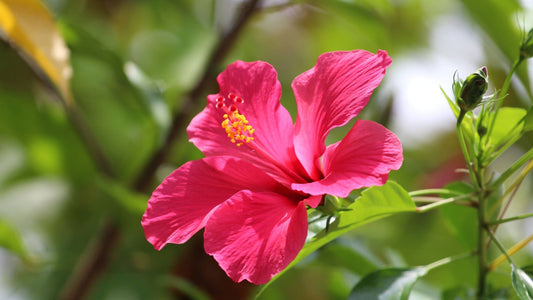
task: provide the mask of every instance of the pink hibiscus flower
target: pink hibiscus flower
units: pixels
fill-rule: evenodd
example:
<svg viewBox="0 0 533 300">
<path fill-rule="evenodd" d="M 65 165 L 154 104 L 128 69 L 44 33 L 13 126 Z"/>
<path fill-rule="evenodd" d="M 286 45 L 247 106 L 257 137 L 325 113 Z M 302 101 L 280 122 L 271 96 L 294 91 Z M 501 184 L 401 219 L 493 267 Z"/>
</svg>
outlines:
<svg viewBox="0 0 533 300">
<path fill-rule="evenodd" d="M 182 244 L 204 227 L 204 248 L 235 282 L 246 280 L 256 284 L 264 284 L 284 268 L 294 259 L 305 243 L 308 229 L 306 206 L 316 207 L 322 203 L 324 194 L 346 197 L 352 190 L 386 183 L 390 170 L 398 170 L 403 160 L 401 144 L 395 135 L 375 122 L 359 120 L 342 140 L 326 147 L 325 139 L 331 129 L 344 125 L 359 113 L 368 102 L 373 91 L 380 83 L 391 60 L 384 50 L 374 54 L 363 50 L 325 53 L 319 57 L 316 66 L 300 75 L 292 83 L 297 105 L 297 119 L 294 125 L 287 110 L 280 105 L 281 87 L 274 69 L 269 63 L 236 61 L 217 77 L 221 92 L 207 97 L 207 107 L 193 119 L 187 129 L 190 141 L 201 150 L 206 157 L 183 165 L 168 176 L 152 194 L 142 221 L 147 240 L 159 251 L 168 243 Z"/>
</svg>

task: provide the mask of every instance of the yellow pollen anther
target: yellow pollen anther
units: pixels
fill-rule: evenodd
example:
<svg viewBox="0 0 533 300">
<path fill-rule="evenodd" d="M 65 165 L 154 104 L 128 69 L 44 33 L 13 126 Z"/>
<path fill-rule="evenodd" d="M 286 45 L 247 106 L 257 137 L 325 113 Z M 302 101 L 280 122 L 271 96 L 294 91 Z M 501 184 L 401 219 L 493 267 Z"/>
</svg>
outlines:
<svg viewBox="0 0 533 300">
<path fill-rule="evenodd" d="M 233 93 L 229 93 L 227 97 L 219 96 L 215 99 L 215 107 L 224 111 L 223 118 L 224 119 L 221 124 L 231 142 L 236 144 L 236 146 L 240 146 L 246 143 L 248 143 L 254 140 L 252 136 L 255 130 L 249 123 L 245 116 L 239 113 L 238 108 L 239 105 L 243 105 L 244 99 Z"/>
<path fill-rule="evenodd" d="M 222 121 L 221 125 L 225 130 L 229 139 L 232 143 L 236 143 L 236 146 L 240 146 L 244 144 L 244 143 L 248 143 L 254 140 L 252 136 L 255 131 L 252 126 L 248 125 L 248 121 L 244 115 L 240 114 L 238 110 L 233 111 L 223 115 L 224 120 Z"/>
</svg>

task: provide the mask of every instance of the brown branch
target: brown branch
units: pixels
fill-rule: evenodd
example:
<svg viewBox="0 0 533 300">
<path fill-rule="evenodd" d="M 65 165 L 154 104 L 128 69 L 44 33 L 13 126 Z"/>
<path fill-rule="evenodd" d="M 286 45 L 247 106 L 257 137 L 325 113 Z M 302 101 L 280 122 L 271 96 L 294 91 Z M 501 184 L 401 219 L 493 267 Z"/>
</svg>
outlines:
<svg viewBox="0 0 533 300">
<path fill-rule="evenodd" d="M 257 8 L 260 0 L 252 0 L 243 4 L 241 13 L 233 26 L 227 33 L 223 34 L 207 63 L 202 76 L 195 87 L 189 93 L 185 98 L 182 107 L 175 115 L 167 137 L 163 144 L 141 171 L 134 184 L 134 188 L 138 191 L 144 191 L 151 186 L 151 180 L 160 165 L 165 161 L 174 141 L 178 140 L 184 132 L 184 129 L 188 123 L 197 106 L 203 104 L 199 99 L 205 89 L 209 84 L 213 77 L 217 67 L 226 55 L 245 25 Z"/>
<path fill-rule="evenodd" d="M 118 243 L 119 239 L 119 227 L 114 223 L 107 223 L 100 234 L 90 246 L 90 250 L 78 264 L 70 280 L 60 295 L 60 299 L 83 299 L 92 286 L 91 284 L 106 267 L 110 259 L 110 254 Z"/>
<path fill-rule="evenodd" d="M 216 68 L 227 54 L 245 25 L 257 10 L 259 6 L 260 0 L 251 0 L 243 4 L 241 12 L 232 27 L 227 32 L 223 33 L 206 64 L 203 74 L 195 87 L 186 96 L 180 110 L 175 112 L 170 130 L 163 144 L 153 155 L 139 174 L 132 187 L 135 191 L 146 192 L 150 187 L 155 173 L 160 165 L 166 160 L 173 143 L 181 138 L 185 127 L 200 104 L 200 97 L 206 88 L 213 79 Z M 117 245 L 120 235 L 120 227 L 112 220 L 105 224 L 102 233 L 97 237 L 95 242 L 81 259 L 74 273 L 61 294 L 63 300 L 83 299 L 87 294 L 98 277 L 106 268 L 112 252 Z M 102 171 L 107 174 L 104 168 Z"/>
</svg>

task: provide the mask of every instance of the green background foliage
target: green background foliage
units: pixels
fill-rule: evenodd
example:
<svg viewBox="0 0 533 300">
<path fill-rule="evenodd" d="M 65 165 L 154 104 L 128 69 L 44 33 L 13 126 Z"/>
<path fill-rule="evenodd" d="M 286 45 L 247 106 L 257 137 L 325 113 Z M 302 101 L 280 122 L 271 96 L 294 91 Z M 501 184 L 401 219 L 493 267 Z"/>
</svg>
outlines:
<svg viewBox="0 0 533 300">
<path fill-rule="evenodd" d="M 319 54 L 327 51 L 361 49 L 373 52 L 385 48 L 394 62 L 360 118 L 378 121 L 397 133 L 404 145 L 404 166 L 389 177 L 408 191 L 425 188 L 437 188 L 468 177 L 455 170 L 465 167 L 455 133 L 454 118 L 439 87 L 450 93 L 454 70 L 463 76 L 486 64 L 489 71 L 490 93 L 499 88 L 517 55 L 524 28 L 531 28 L 531 8 L 516 0 L 485 0 L 482 5 L 473 0 L 436 1 L 414 0 L 323 0 L 265 1 L 227 48 L 225 55 L 212 66 L 210 58 L 221 36 L 233 27 L 239 12 L 239 1 L 221 0 L 90 0 L 45 0 L 70 51 L 73 74 L 70 84 L 78 117 L 93 136 L 90 142 L 100 146 L 108 164 L 108 172 L 104 171 L 55 93 L 7 41 L 0 40 L 0 280 L 0 299 L 56 299 L 76 285 L 77 276 L 103 246 L 108 256 L 96 265 L 101 267 L 85 294 L 88 299 L 172 299 L 186 296 L 193 299 L 252 298 L 260 288 L 229 283 L 223 274 L 199 277 L 194 273 L 213 269 L 203 252 L 199 237 L 184 245 L 169 245 L 157 252 L 145 239 L 140 221 L 151 191 L 174 169 L 189 160 L 198 159 L 203 155 L 188 142 L 183 125 L 153 177 L 140 181 L 148 163 L 163 145 L 171 129 L 173 114 L 185 112 L 184 126 L 203 107 L 206 95 L 218 92 L 213 78 L 234 60 L 264 60 L 276 67 L 283 89 L 282 101 L 294 118 L 296 109 L 290 83 L 294 77 L 313 66 Z M 371 194 L 394 210 L 377 206 L 361 217 L 358 208 L 372 208 L 356 201 L 348 212 L 331 224 L 330 233 L 317 233 L 316 245 L 343 234 L 315 252 L 304 250 L 304 258 L 261 291 L 260 299 L 346 299 L 359 279 L 379 269 L 408 270 L 474 248 L 476 214 L 464 207 L 446 207 L 415 215 L 408 195 L 393 182 L 380 189 L 353 192 L 352 198 L 364 199 Z M 467 258 L 433 270 L 415 283 L 410 299 L 470 299 L 477 277 L 476 260 Z M 527 64 L 521 65 L 503 106 L 511 106 L 498 119 L 500 130 L 493 132 L 495 140 L 504 140 L 508 134 L 532 129 L 531 88 Z M 488 277 L 493 294 L 517 299 L 510 287 L 525 275 L 515 272 L 511 283 L 511 267 L 503 264 Z M 502 225 L 498 233 L 502 242 L 510 246 L 533 232 L 531 219 Z M 495 172 L 501 172 L 522 153 L 533 147 L 533 135 L 529 131 L 495 163 Z M 532 212 L 532 175 L 528 175 L 508 214 Z M 513 257 L 518 267 L 532 264 L 533 248 L 525 248 Z M 521 119 L 529 108 L 523 128 L 510 128 L 505 118 Z M 333 130 L 327 142 L 339 141 L 349 127 Z M 208 68 L 207 83 L 197 95 L 192 92 Z M 191 95 L 197 104 L 191 109 L 186 104 Z M 451 189 L 464 191 L 469 188 L 456 183 Z M 385 218 L 365 223 L 374 214 Z M 499 253 L 487 253 L 494 259 Z"/>
</svg>

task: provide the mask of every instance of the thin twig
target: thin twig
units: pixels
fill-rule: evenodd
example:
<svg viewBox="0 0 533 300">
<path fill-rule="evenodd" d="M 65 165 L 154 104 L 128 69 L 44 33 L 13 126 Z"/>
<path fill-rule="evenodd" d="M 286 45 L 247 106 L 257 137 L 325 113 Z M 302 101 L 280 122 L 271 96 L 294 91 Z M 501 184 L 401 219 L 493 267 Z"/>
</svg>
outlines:
<svg viewBox="0 0 533 300">
<path fill-rule="evenodd" d="M 150 188 L 152 180 L 159 166 L 166 160 L 173 143 L 181 138 L 185 127 L 200 103 L 199 98 L 214 77 L 214 71 L 228 53 L 244 26 L 258 9 L 260 0 L 251 0 L 244 3 L 239 16 L 233 26 L 227 32 L 223 33 L 206 64 L 202 77 L 184 99 L 179 111 L 175 112 L 170 130 L 164 142 L 142 169 L 132 186 L 133 190 L 144 192 Z M 82 256 L 77 269 L 63 290 L 62 299 L 67 300 L 84 298 L 100 274 L 105 270 L 112 252 L 117 245 L 121 230 L 115 222 L 110 221 L 105 224 L 102 232 L 96 239 L 94 246 L 87 250 L 86 254 Z"/>
</svg>

